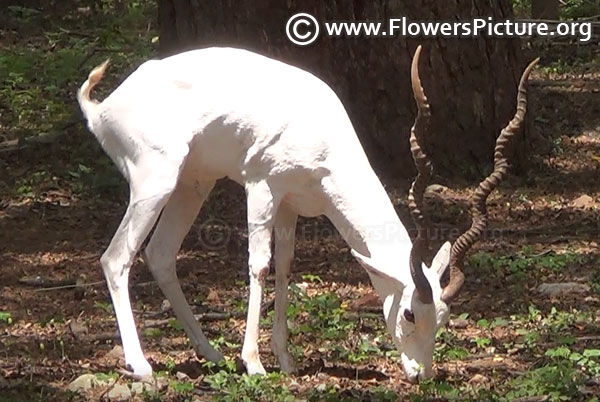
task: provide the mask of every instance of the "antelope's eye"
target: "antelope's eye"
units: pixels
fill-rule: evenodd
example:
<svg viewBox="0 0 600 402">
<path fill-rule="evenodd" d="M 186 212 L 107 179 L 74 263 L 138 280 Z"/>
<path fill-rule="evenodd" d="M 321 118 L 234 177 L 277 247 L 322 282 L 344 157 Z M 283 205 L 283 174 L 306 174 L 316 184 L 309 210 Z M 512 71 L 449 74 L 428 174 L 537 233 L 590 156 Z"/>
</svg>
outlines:
<svg viewBox="0 0 600 402">
<path fill-rule="evenodd" d="M 407 309 L 404 310 L 404 315 L 405 319 L 414 324 L 415 322 L 415 318 L 413 312 Z"/>
</svg>

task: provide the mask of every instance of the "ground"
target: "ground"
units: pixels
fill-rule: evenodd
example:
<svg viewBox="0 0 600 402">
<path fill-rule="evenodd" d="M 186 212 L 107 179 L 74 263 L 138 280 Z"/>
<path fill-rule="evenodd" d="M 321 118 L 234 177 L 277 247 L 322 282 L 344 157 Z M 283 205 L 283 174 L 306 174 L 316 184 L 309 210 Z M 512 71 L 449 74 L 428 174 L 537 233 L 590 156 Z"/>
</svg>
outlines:
<svg viewBox="0 0 600 402">
<path fill-rule="evenodd" d="M 270 374 L 266 377 L 247 377 L 236 372 L 235 361 L 240 356 L 247 292 L 247 240 L 243 191 L 232 183 L 220 182 L 186 239 L 178 258 L 178 274 L 185 292 L 208 337 L 224 352 L 230 363 L 219 368 L 197 358 L 141 258 L 135 261 L 131 277 L 132 302 L 146 355 L 155 369 L 158 386 L 135 396 L 140 400 L 309 400 L 313 401 L 472 400 L 594 400 L 600 392 L 600 283 L 598 240 L 600 141 L 600 60 L 597 54 L 578 47 L 570 51 L 546 50 L 541 66 L 532 77 L 530 103 L 534 132 L 539 133 L 539 151 L 526 174 L 510 177 L 489 199 L 490 229 L 468 256 L 465 287 L 452 308 L 452 323 L 438 334 L 435 356 L 436 380 L 417 385 L 406 383 L 367 276 L 351 256 L 348 248 L 326 219 L 302 219 L 299 223 L 291 288 L 292 302 L 288 314 L 291 328 L 290 349 L 299 364 L 299 375 L 281 375 L 269 349 L 274 277 L 267 278 L 266 308 L 261 327 L 261 358 Z M 0 148 L 0 265 L 2 272 L 0 299 L 0 401 L 65 400 L 106 400 L 114 385 L 96 387 L 80 395 L 66 389 L 81 374 L 92 373 L 99 380 L 133 384 L 125 372 L 116 323 L 99 261 L 126 207 L 126 187 L 77 116 L 72 93 L 85 74 L 79 71 L 88 59 L 115 52 L 113 74 L 138 62 L 129 52 L 136 40 L 145 44 L 134 49 L 141 59 L 152 47 L 152 26 L 131 25 L 131 31 L 111 25 L 104 10 L 79 10 L 98 18 L 102 39 L 92 40 L 94 33 L 78 30 L 76 22 L 51 30 L 28 8 L 13 7 L 9 12 L 24 25 L 38 23 L 47 35 L 29 35 L 26 40 L 15 27 L 2 31 L 1 39 L 8 50 L 0 59 L 0 64 L 14 72 L 22 62 L 26 67 L 23 74 L 10 74 L 10 83 L 0 91 L 0 140 L 30 137 L 35 133 L 61 131 L 49 141 Z M 427 204 L 437 229 L 464 228 L 470 223 L 466 206 L 474 184 L 452 180 L 428 193 Z M 540 283 L 572 282 L 589 286 L 581 292 L 549 298 L 536 291 Z M 386 180 L 387 189 L 403 220 L 406 216 L 407 181 Z M 144 11 L 130 6 L 121 16 L 137 22 Z M 57 82 L 37 88 L 37 75 Z M 134 38 L 115 45 L 115 36 Z M 41 65 L 62 65 L 58 72 Z M 72 72 L 75 78 L 59 81 Z"/>
</svg>

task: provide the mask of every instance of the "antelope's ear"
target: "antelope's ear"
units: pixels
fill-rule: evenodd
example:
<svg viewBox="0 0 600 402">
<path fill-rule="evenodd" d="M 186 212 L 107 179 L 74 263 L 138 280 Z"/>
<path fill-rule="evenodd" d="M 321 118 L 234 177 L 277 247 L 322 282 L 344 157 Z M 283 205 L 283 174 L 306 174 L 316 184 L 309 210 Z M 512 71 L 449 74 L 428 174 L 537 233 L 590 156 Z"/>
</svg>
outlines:
<svg viewBox="0 0 600 402">
<path fill-rule="evenodd" d="M 446 241 L 441 247 L 434 258 L 430 269 L 434 269 L 438 275 L 440 279 L 444 273 L 449 266 L 451 247 L 451 243 Z"/>
<path fill-rule="evenodd" d="M 380 278 L 384 280 L 391 281 L 394 283 L 398 283 L 397 279 L 392 277 L 377 267 L 372 258 L 365 256 L 353 249 L 351 251 L 352 254 L 366 271 L 376 277 Z"/>
</svg>

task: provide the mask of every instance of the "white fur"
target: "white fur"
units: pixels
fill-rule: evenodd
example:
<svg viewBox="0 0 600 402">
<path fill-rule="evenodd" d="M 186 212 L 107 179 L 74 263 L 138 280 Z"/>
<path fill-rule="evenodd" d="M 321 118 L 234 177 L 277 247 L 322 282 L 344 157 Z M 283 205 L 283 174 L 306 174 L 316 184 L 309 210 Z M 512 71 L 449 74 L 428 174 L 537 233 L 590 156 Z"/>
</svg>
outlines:
<svg viewBox="0 0 600 402">
<path fill-rule="evenodd" d="M 437 268 L 424 270 L 433 290 L 434 304 L 423 305 L 416 296 L 408 265 L 412 244 L 385 191 L 370 165 L 341 102 L 328 86 L 310 73 L 277 61 L 239 49 L 212 48 L 183 53 L 163 60 L 146 62 L 100 104 L 89 99 L 89 90 L 99 78 L 92 77 L 82 86 L 78 98 L 91 130 L 130 184 L 130 203 L 123 219 L 101 261 L 115 308 L 127 362 L 138 375 L 148 375 L 152 370 L 143 355 L 136 332 L 127 289 L 128 271 L 134 257 L 162 211 L 162 215 L 145 252 L 146 261 L 185 329 L 196 352 L 215 362 L 223 357 L 209 345 L 182 293 L 175 271 L 175 260 L 179 247 L 216 180 L 226 176 L 245 187 L 248 207 L 250 293 L 247 324 L 242 356 L 249 373 L 265 373 L 258 352 L 258 326 L 264 279 L 271 259 L 271 237 L 275 231 L 276 299 L 272 347 L 284 371 L 295 371 L 295 365 L 287 349 L 286 303 L 289 272 L 293 254 L 293 233 L 298 215 L 310 216 L 325 215 L 333 222 L 369 275 L 384 304 L 384 315 L 393 340 L 402 354 L 402 363 L 408 379 L 413 380 L 432 376 L 431 365 L 435 332 L 448 319 L 448 307 L 440 299 L 439 277 L 448 264 L 449 246 L 442 246 L 434 264 Z M 403 309 L 413 310 L 416 325 L 404 319 Z"/>
</svg>

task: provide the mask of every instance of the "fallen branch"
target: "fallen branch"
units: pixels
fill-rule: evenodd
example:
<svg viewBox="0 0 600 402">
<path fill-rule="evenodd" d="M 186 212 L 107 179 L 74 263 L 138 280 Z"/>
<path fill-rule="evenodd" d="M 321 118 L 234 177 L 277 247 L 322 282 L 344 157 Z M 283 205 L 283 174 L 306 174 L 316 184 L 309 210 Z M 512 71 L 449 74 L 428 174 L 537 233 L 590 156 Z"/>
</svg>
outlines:
<svg viewBox="0 0 600 402">
<path fill-rule="evenodd" d="M 121 339 L 119 331 L 98 333 L 94 334 L 88 334 L 88 328 L 78 328 L 76 324 L 73 321 L 70 326 L 71 332 L 78 341 L 85 342 L 103 342 Z M 198 314 L 194 315 L 195 319 L 200 322 L 206 322 L 226 320 L 232 318 L 245 318 L 246 314 L 245 312 L 226 313 L 227 312 L 208 312 L 206 313 Z M 143 328 L 154 328 L 167 326 L 174 318 L 156 320 L 150 319 L 143 321 Z M 272 299 L 262 305 L 261 314 L 265 314 L 274 304 L 274 299 Z M 203 328 L 203 331 L 211 334 L 215 334 L 219 331 L 209 328 Z"/>
<path fill-rule="evenodd" d="M 145 383 L 152 384 L 155 382 L 154 381 L 153 377 L 143 377 L 136 375 L 132 372 L 125 369 L 118 369 L 116 370 L 122 377 L 136 381 L 144 382 Z"/>
<path fill-rule="evenodd" d="M 25 148 L 32 144 L 47 144 L 51 143 L 64 134 L 67 129 L 84 121 L 84 119 L 77 119 L 79 120 L 72 121 L 58 128 L 55 132 L 47 133 L 40 133 L 36 135 L 27 137 L 4 141 L 0 143 L 0 153 L 8 153 L 20 150 Z"/>
<path fill-rule="evenodd" d="M 218 321 L 227 320 L 231 318 L 235 318 L 242 319 L 246 317 L 247 312 L 236 312 L 230 313 L 224 312 L 214 311 L 212 312 L 203 313 L 199 314 L 195 314 L 194 317 L 197 321 L 204 322 Z M 173 318 L 167 318 L 169 319 L 152 320 L 148 320 L 144 321 L 144 328 L 153 328 L 160 327 L 168 325 Z M 262 305 L 261 310 L 261 315 L 266 313 L 274 304 L 274 299 L 272 299 Z"/>
<path fill-rule="evenodd" d="M 484 359 L 496 356 L 496 354 L 494 353 L 483 353 L 479 354 L 476 354 L 467 356 L 460 360 L 464 361 L 475 360 Z"/>
<path fill-rule="evenodd" d="M 58 287 L 65 286 L 76 287 L 77 279 L 73 278 L 69 278 L 60 280 L 52 278 L 48 278 L 40 276 L 24 276 L 19 279 L 19 283 L 30 286 L 37 287 L 49 287 L 51 288 L 41 289 L 42 290 L 49 290 L 54 289 Z"/>
<path fill-rule="evenodd" d="M 513 402 L 544 402 L 549 400 L 551 396 L 547 395 L 539 395 L 541 396 L 522 397 L 514 399 Z"/>
</svg>

